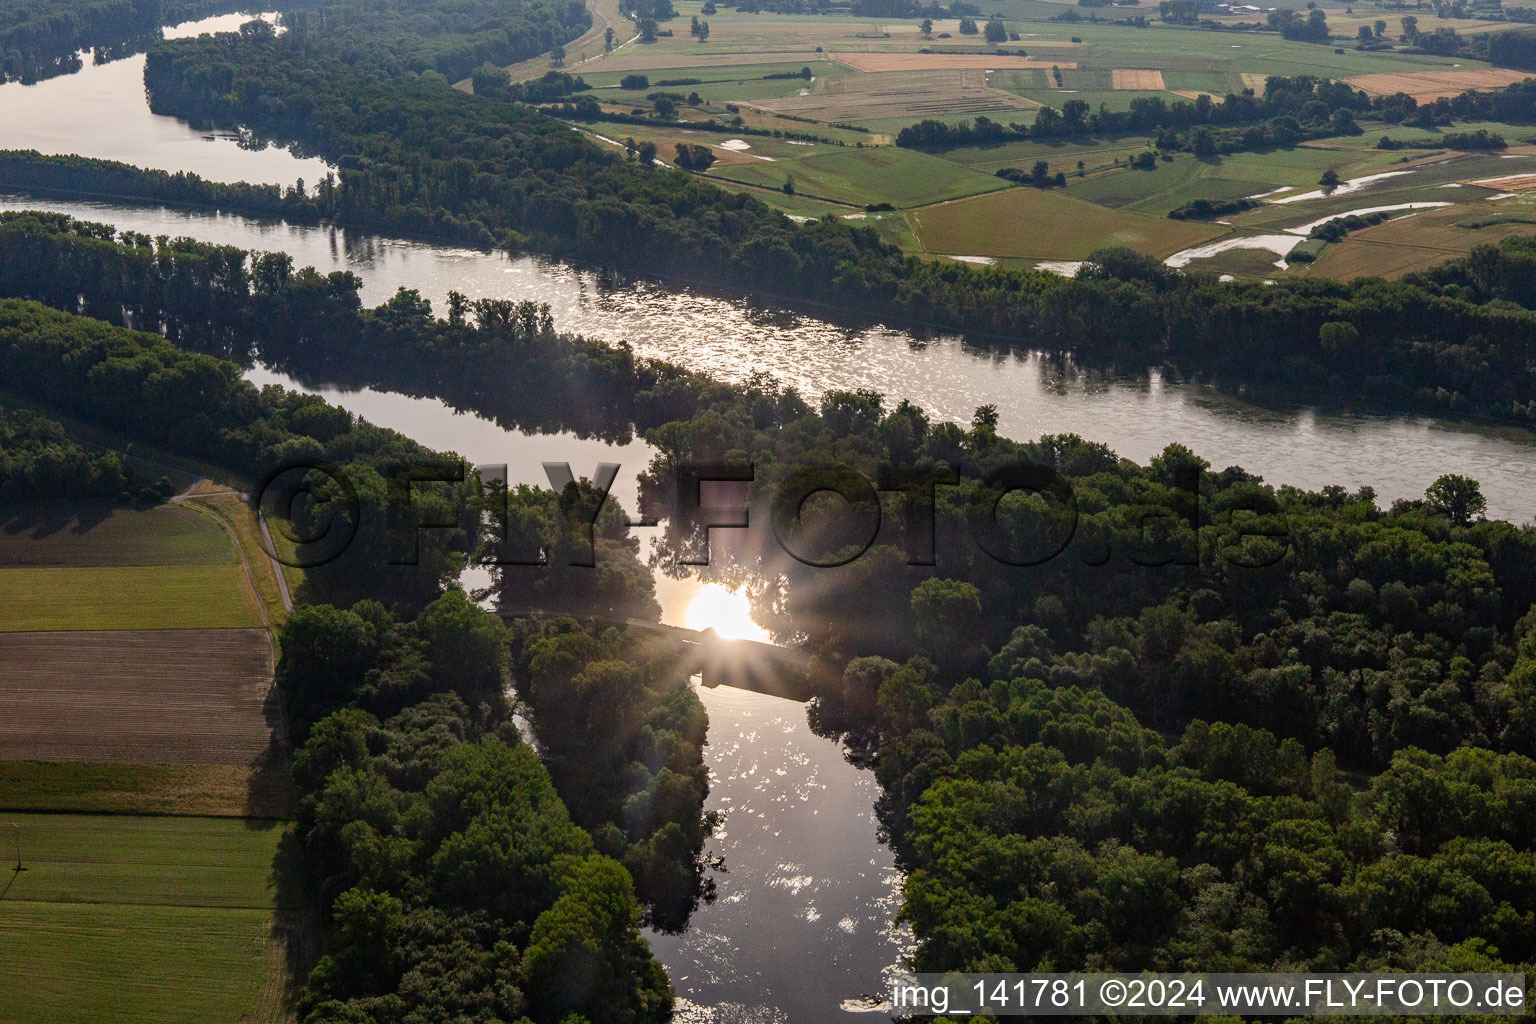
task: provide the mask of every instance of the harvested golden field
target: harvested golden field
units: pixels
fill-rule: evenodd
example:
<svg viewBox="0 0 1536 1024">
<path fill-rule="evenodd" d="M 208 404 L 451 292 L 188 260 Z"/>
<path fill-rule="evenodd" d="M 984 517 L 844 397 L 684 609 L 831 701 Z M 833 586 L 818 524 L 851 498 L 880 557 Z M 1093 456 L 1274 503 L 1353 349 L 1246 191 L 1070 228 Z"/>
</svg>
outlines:
<svg viewBox="0 0 1536 1024">
<path fill-rule="evenodd" d="M 1017 69 L 1048 70 L 1054 66 L 1065 70 L 1077 68 L 1077 62 L 1048 61 L 1011 55 L 929 53 L 867 53 L 839 52 L 828 55 L 834 60 L 860 71 L 871 72 L 889 72 L 962 69 Z"/>
<path fill-rule="evenodd" d="M 1536 174 L 1522 174 L 1464 181 L 1461 183 L 1506 192 L 1520 192 L 1536 188 Z"/>
<path fill-rule="evenodd" d="M 987 85 L 985 71 L 978 69 L 841 76 L 823 80 L 821 89 L 808 95 L 748 101 L 741 104 L 774 113 L 783 113 L 829 121 L 850 121 L 879 118 L 924 116 L 1008 109 L 1032 109 L 1039 103 Z"/>
<path fill-rule="evenodd" d="M 1530 77 L 1529 72 L 1490 68 L 1482 70 L 1472 70 L 1429 72 L 1381 73 L 1358 76 L 1346 80 L 1348 84 L 1375 95 L 1393 95 L 1402 92 L 1421 102 L 1457 96 L 1468 90 L 1502 88 Z"/>
<path fill-rule="evenodd" d="M 1115 69 L 1112 72 L 1112 82 L 1114 90 L 1134 90 L 1161 91 L 1166 88 L 1161 70 L 1137 70 Z"/>
<path fill-rule="evenodd" d="M 1245 88 L 1250 88 L 1254 90 L 1256 94 L 1262 95 L 1265 89 L 1268 77 L 1271 77 L 1266 73 L 1258 73 L 1244 72 L 1241 75 Z"/>
<path fill-rule="evenodd" d="M 266 757 L 273 745 L 278 712 L 270 693 L 275 661 L 272 643 L 265 630 L 166 630 L 0 634 L 0 759 L 14 760 L 251 765 Z"/>
</svg>

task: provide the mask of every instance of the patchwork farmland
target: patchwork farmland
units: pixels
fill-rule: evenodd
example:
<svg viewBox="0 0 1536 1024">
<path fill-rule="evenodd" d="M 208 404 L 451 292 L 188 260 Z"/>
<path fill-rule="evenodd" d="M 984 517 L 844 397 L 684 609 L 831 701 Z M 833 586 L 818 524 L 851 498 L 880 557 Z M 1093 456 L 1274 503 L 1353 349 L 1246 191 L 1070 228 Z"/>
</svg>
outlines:
<svg viewBox="0 0 1536 1024">
<path fill-rule="evenodd" d="M 267 626 L 283 608 L 271 567 L 253 547 L 254 517 L 238 496 L 202 485 L 177 501 L 152 508 L 101 508 L 61 505 L 11 506 L 0 519 L 0 826 L 15 826 L 25 866 L 5 891 L 0 938 L 12 952 L 0 960 L 0 1021 L 288 1021 L 289 966 L 309 957 L 310 922 L 278 900 L 271 880 L 291 801 L 287 754 L 272 686 L 275 652 Z"/>
<path fill-rule="evenodd" d="M 1050 62 L 1026 57 L 1003 55 L 937 53 L 838 53 L 832 58 L 859 71 L 869 73 L 894 72 L 915 72 L 937 70 L 970 69 L 986 70 L 999 69 L 1034 69 L 1049 70 L 1054 66 L 1065 68 L 1077 68 L 1075 63 Z"/>
<path fill-rule="evenodd" d="M 1227 31 L 1166 22 L 1155 11 L 1113 11 L 1073 21 L 1058 18 L 1074 5 L 1011 0 L 1000 7 L 989 38 L 957 17 L 889 18 L 771 14 L 680 0 L 652 43 L 629 38 L 611 53 L 587 53 L 573 68 L 604 115 L 624 118 L 623 124 L 576 123 L 610 145 L 654 143 L 658 159 L 670 164 L 679 145 L 703 148 L 711 159 L 692 171 L 730 189 L 744 191 L 796 218 L 853 217 L 888 241 L 925 258 L 957 258 L 1068 271 L 1098 247 L 1124 245 L 1164 260 L 1186 249 L 1216 244 L 1215 254 L 1190 256 L 1189 267 L 1246 277 L 1352 273 L 1375 267 L 1394 275 L 1433 264 L 1504 233 L 1526 233 L 1531 217 L 1517 209 L 1536 174 L 1536 131 L 1517 125 L 1377 123 L 1288 145 L 1196 157 L 1189 149 L 1163 151 L 1156 130 L 1022 139 L 1041 117 L 1051 120 L 1075 103 L 1077 112 L 1129 111 L 1134 103 L 1222 103 L 1229 94 L 1264 94 L 1271 76 L 1310 76 L 1344 82 L 1367 98 L 1407 94 L 1416 102 L 1509 86 L 1529 73 L 1406 45 L 1394 32 L 1502 32 L 1508 23 L 1433 14 L 1359 13 L 1344 3 L 1313 4 L 1333 28 L 1333 39 L 1317 43 L 1251 29 L 1264 14 L 1211 14 Z M 1411 223 L 1439 202 L 1459 207 L 1452 226 L 1503 218 L 1499 233 L 1455 226 L 1417 244 L 1411 226 L 1301 245 L 1296 262 L 1261 241 L 1268 235 L 1359 207 L 1393 206 L 1392 218 Z M 984 146 L 896 147 L 901 131 L 927 120 L 958 126 L 979 118 L 1001 127 Z M 1504 141 L 1502 166 L 1443 142 L 1458 131 L 1482 129 Z M 1196 200 L 1247 205 L 1207 220 L 1157 223 Z M 1039 171 L 1061 194 L 1025 194 Z M 539 70 L 535 61 L 513 69 L 524 79 Z M 652 115 L 662 101 L 670 104 L 669 121 Z M 1330 173 L 1347 186 L 1321 185 Z"/>
</svg>

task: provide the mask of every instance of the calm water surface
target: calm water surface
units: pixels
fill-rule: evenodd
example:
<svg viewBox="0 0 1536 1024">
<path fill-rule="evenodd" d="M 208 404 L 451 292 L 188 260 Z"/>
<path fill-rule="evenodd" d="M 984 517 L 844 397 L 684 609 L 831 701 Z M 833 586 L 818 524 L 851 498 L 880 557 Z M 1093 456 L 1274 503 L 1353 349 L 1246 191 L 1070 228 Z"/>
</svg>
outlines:
<svg viewBox="0 0 1536 1024">
<path fill-rule="evenodd" d="M 138 166 L 190 172 L 212 181 L 292 185 L 300 178 L 312 185 L 328 172 L 324 160 L 297 157 L 283 148 L 244 149 L 232 133 L 195 130 L 184 121 L 150 113 L 143 84 L 145 57 L 142 53 L 104 64 L 94 64 L 86 52 L 82 70 L 33 84 L 9 83 L 0 86 L 0 149 L 33 149 L 45 154 L 71 154 L 120 161 Z M 235 30 L 256 15 L 228 14 L 163 29 L 166 39 Z"/>
<path fill-rule="evenodd" d="M 891 926 L 899 905 L 900 876 L 889 850 L 877 842 L 873 804 L 879 793 L 872 775 L 849 766 L 835 746 L 811 734 L 802 705 L 729 687 L 699 690 L 711 721 L 706 756 L 711 778 L 710 806 L 726 815 L 711 847 L 724 855 L 728 872 L 716 875 L 717 902 L 695 914 L 691 929 L 679 936 L 651 935 L 651 946 L 668 968 L 680 999 L 678 1024 L 800 1024 L 837 1018 L 839 1008 L 855 1010 L 863 997 L 878 996 L 911 941 L 910 932 Z"/>
</svg>

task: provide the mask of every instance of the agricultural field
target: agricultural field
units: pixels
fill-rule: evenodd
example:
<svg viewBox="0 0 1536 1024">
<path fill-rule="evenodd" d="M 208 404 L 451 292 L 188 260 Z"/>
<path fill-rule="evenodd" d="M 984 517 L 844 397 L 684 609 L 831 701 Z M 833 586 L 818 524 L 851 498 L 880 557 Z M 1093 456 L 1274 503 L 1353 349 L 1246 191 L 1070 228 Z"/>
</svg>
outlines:
<svg viewBox="0 0 1536 1024">
<path fill-rule="evenodd" d="M 189 764 L 131 764 L 104 762 L 0 760 L 0 811 L 36 811 L 108 814 L 180 815 L 277 818 L 288 814 L 287 795 L 269 787 L 253 793 L 253 778 L 248 765 Z"/>
<path fill-rule="evenodd" d="M 915 151 L 886 146 L 878 147 L 824 149 L 799 158 L 736 164 L 717 170 L 711 167 L 711 176 L 777 190 L 793 175 L 795 192 L 806 196 L 863 207 L 872 195 L 899 208 L 1008 188 L 1006 181 Z"/>
<path fill-rule="evenodd" d="M 1093 109 L 1125 110 L 1144 97 L 1171 103 L 1263 89 L 1270 75 L 1310 75 L 1343 80 L 1373 96 L 1403 91 L 1424 100 L 1472 89 L 1498 89 L 1529 76 L 1470 59 L 1409 52 L 1399 44 L 1403 16 L 1417 17 L 1418 31 L 1501 32 L 1511 23 L 1437 17 L 1431 8 L 1410 11 L 1282 0 L 1304 18 L 1314 6 L 1327 14 L 1334 45 L 1283 39 L 1277 32 L 1221 31 L 1162 23 L 1154 5 L 1097 11 L 1098 20 L 1055 21 L 1076 5 L 1042 0 L 1001 0 L 996 7 L 1011 38 L 994 44 L 962 31 L 958 18 L 906 19 L 744 13 L 726 6 L 704 15 L 702 0 L 679 0 L 654 43 L 641 43 L 627 21 L 615 36 L 623 43 L 610 54 L 587 53 L 567 69 L 583 76 L 604 111 L 647 114 L 661 91 L 678 97 L 676 122 L 640 125 L 592 123 L 580 128 L 614 146 L 626 138 L 657 143 L 659 159 L 670 163 L 679 142 L 709 147 L 716 162 L 699 172 L 725 187 L 750 192 L 795 218 L 859 217 L 889 241 L 922 256 L 984 258 L 1015 265 L 1046 261 L 1065 267 L 1100 245 L 1123 244 L 1163 259 L 1195 246 L 1218 245 L 1218 253 L 1191 257 L 1189 264 L 1244 276 L 1407 271 L 1501 235 L 1531 230 L 1519 216 L 1481 233 L 1455 224 L 1494 215 L 1497 196 L 1536 186 L 1536 165 L 1522 145 L 1536 138 L 1536 126 L 1456 125 L 1456 131 L 1488 128 L 1511 143 L 1503 155 L 1466 156 L 1435 145 L 1439 130 L 1368 123 L 1364 134 L 1202 160 L 1181 151 L 1147 169 L 1130 170 L 1130 160 L 1155 149 L 1156 138 L 1143 134 L 1055 141 L 1011 139 L 1000 144 L 927 153 L 892 146 L 899 131 L 926 118 L 960 124 L 982 115 L 1005 125 L 1031 125 L 1040 110 L 1078 99 Z M 1308 241 L 1298 252 L 1317 256 L 1311 264 L 1281 259 L 1298 242 L 1255 248 L 1246 239 L 1288 235 L 1317 218 L 1383 205 L 1397 207 L 1393 221 L 1332 244 Z M 1198 199 L 1227 202 L 1252 198 L 1262 206 L 1208 223 L 1166 222 L 1168 213 Z M 1004 168 L 1028 172 L 1040 162 L 1067 184 L 1047 195 L 996 176 Z M 1330 170 L 1346 181 L 1392 175 L 1325 192 L 1318 182 Z M 737 135 L 688 126 L 706 120 L 744 129 Z M 1393 152 L 1376 148 L 1382 134 L 1414 147 Z M 1373 49 L 1355 47 L 1362 25 L 1382 43 Z M 1234 27 L 1261 14 L 1211 16 Z M 1432 203 L 1454 203 L 1457 213 L 1430 217 Z M 704 38 L 689 33 L 695 17 L 710 25 Z M 645 74 L 644 87 L 622 87 L 626 75 Z M 1134 16 L 1146 18 L 1146 28 L 1113 21 Z M 896 212 L 865 212 L 889 204 Z"/>
<path fill-rule="evenodd" d="M 307 944 L 309 932 L 283 902 L 271 878 L 284 832 L 280 826 L 219 818 L 183 818 L 2 813 L 0 831 L 21 837 L 24 872 L 7 872 L 0 903 L 0 1022 L 189 1024 L 211 1021 L 283 1021 L 291 1017 L 287 1004 L 287 961 Z"/>
<path fill-rule="evenodd" d="M 0 677 L 7 681 L 0 693 L 0 758 L 28 760 L 253 765 L 268 755 L 278 715 L 269 691 L 274 663 L 272 645 L 264 630 L 114 630 L 0 634 Z"/>
<path fill-rule="evenodd" d="M 238 629 L 261 627 L 281 612 L 281 602 L 271 564 L 260 547 L 253 514 L 239 496 L 209 484 L 203 494 L 150 508 L 109 508 L 63 505 L 30 505 L 0 514 L 0 632 L 71 630 Z"/>
<path fill-rule="evenodd" d="M 1115 212 L 1052 190 L 1010 189 L 1002 192 L 910 211 L 908 217 L 924 250 L 934 253 L 1016 259 L 1082 259 L 1099 247 L 1126 246 L 1163 257 L 1226 232 L 1225 227 Z"/>
<path fill-rule="evenodd" d="M 994 87 L 985 69 L 957 69 L 916 71 L 905 75 L 847 75 L 829 79 L 821 89 L 787 97 L 745 101 L 754 109 L 835 122 L 857 122 L 867 125 L 882 125 L 888 122 L 902 122 L 916 114 L 938 117 L 954 114 L 986 114 L 997 119 L 1030 122 L 1028 114 L 1041 104 L 1022 96 Z"/>
<path fill-rule="evenodd" d="M 105 566 L 133 566 L 218 564 L 232 561 L 228 540 L 218 524 L 195 512 L 170 504 L 144 509 L 127 508 L 105 509 L 66 504 L 54 505 L 29 504 L 24 513 L 15 509 L 0 517 L 0 567 L 55 567 L 86 564 Z"/>
<path fill-rule="evenodd" d="M 0 568 L 0 632 L 60 631 L 81 630 L 243 629 L 263 626 L 261 611 L 249 587 L 243 566 L 232 562 L 221 565 L 87 566 Z"/>
<path fill-rule="evenodd" d="M 312 960 L 312 927 L 276 901 L 271 877 L 293 796 L 272 680 L 276 652 L 268 628 L 284 608 L 275 573 L 261 548 L 255 516 L 243 498 L 193 472 L 177 475 L 185 495 L 154 508 L 35 504 L 8 507 L 0 519 L 0 829 L 7 843 L 20 836 L 25 869 L 0 879 L 0 1021 L 120 1022 L 289 1021 L 292 964 Z"/>
<path fill-rule="evenodd" d="M 1344 242 L 1329 246 L 1313 265 L 1299 272 L 1343 279 L 1369 275 L 1394 277 L 1415 270 L 1421 270 L 1465 253 L 1476 245 L 1497 243 L 1503 237 L 1536 234 L 1536 206 L 1523 196 L 1506 200 L 1467 204 L 1416 213 L 1412 217 L 1394 218 L 1378 226 L 1351 234 Z"/>
<path fill-rule="evenodd" d="M 274 562 L 268 550 L 256 512 L 242 495 L 226 490 L 214 488 L 207 491 L 195 490 L 187 506 L 217 523 L 238 546 L 256 596 L 264 607 L 264 615 L 270 625 L 277 627 L 286 616 L 292 593 L 303 583 L 303 571 L 297 567 Z M 273 533 L 272 544 L 279 544 L 278 533 Z M 292 562 L 293 551 L 284 554 Z"/>
<path fill-rule="evenodd" d="M 1462 70 L 1368 74 L 1346 79 L 1349 84 L 1372 95 L 1388 96 L 1403 93 L 1422 103 L 1445 97 L 1453 97 L 1469 90 L 1484 90 L 1502 88 L 1531 76 L 1527 73 L 1506 69 L 1488 68 L 1480 70 Z"/>
</svg>

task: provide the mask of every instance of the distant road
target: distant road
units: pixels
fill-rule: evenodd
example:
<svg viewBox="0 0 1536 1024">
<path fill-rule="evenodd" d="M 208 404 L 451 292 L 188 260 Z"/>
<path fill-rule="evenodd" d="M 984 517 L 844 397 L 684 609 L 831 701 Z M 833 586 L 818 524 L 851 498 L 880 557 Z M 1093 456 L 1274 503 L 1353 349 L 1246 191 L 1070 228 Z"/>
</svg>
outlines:
<svg viewBox="0 0 1536 1024">
<path fill-rule="evenodd" d="M 505 67 L 512 82 L 523 81 L 538 77 L 551 70 L 574 70 L 577 65 L 591 63 L 607 55 L 602 50 L 606 29 L 613 28 L 616 38 L 622 35 L 624 19 L 620 11 L 619 0 L 587 0 L 592 14 L 592 26 L 587 32 L 565 45 L 566 60 L 560 68 L 555 67 L 548 53 Z M 633 42 L 637 34 L 615 43 L 614 51 Z M 466 91 L 471 89 L 471 82 L 467 79 L 456 84 L 456 88 Z"/>
</svg>

